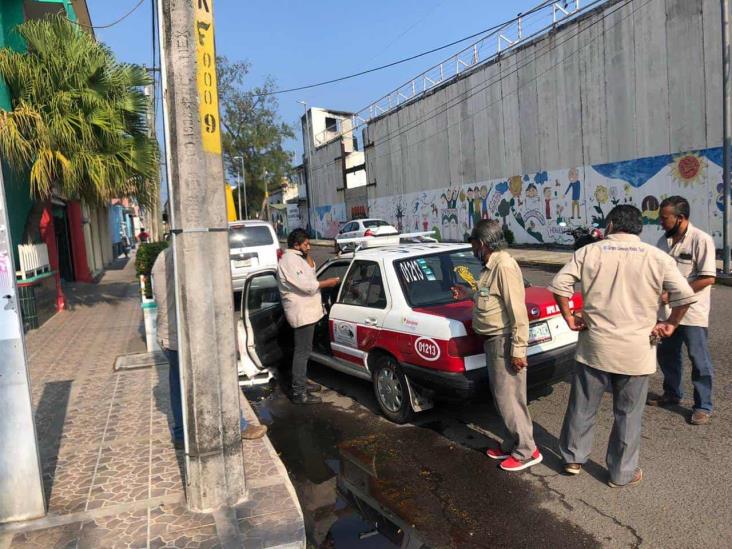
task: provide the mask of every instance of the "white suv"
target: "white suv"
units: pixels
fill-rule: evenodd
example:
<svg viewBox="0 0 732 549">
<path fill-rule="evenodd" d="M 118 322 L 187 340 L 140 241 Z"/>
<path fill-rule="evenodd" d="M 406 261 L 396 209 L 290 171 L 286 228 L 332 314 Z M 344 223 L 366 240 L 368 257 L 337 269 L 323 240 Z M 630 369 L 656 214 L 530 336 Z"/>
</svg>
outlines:
<svg viewBox="0 0 732 549">
<path fill-rule="evenodd" d="M 276 267 L 278 259 L 282 254 L 276 234 L 271 224 L 267 222 L 253 220 L 255 221 L 237 221 L 229 223 L 229 247 L 233 289 L 237 292 L 243 289 L 246 276 L 249 272 L 265 267 Z"/>
</svg>

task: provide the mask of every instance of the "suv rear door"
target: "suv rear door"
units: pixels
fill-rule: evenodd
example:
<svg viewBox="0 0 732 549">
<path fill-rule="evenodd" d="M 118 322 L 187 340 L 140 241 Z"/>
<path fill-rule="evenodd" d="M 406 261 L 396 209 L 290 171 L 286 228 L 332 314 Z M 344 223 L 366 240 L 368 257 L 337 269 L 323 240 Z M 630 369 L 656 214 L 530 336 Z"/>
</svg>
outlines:
<svg viewBox="0 0 732 549">
<path fill-rule="evenodd" d="M 246 225 L 230 225 L 229 232 L 229 242 L 232 276 L 234 280 L 240 279 L 247 273 L 257 268 L 277 265 L 277 250 L 279 246 L 273 228 L 266 224 Z"/>
<path fill-rule="evenodd" d="M 329 318 L 332 335 L 331 347 L 334 356 L 361 366 L 365 368 L 365 358 L 367 353 L 374 345 L 379 335 L 390 306 L 390 299 L 380 262 L 356 259 L 352 263 L 343 282 L 336 302 L 331 308 Z"/>
</svg>

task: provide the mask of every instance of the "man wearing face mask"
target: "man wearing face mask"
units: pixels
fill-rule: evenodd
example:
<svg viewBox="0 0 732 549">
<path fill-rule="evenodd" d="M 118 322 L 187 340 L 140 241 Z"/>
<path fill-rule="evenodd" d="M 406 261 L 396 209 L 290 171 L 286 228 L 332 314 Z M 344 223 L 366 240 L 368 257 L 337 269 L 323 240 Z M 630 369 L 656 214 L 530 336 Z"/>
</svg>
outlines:
<svg viewBox="0 0 732 549">
<path fill-rule="evenodd" d="M 568 404 L 560 436 L 560 451 L 565 463 L 564 469 L 567 474 L 578 475 L 591 452 L 594 427 L 599 406 L 608 385 L 612 388 L 614 422 L 607 448 L 606 459 L 609 473 L 608 486 L 615 488 L 640 484 L 643 477 L 639 464 L 642 418 L 645 406 L 649 377 L 656 369 L 656 343 L 659 338 L 671 336 L 696 296 L 669 256 L 639 239 L 644 226 L 641 211 L 630 205 L 618 205 L 606 217 L 606 239 L 580 248 L 554 278 L 549 287 L 569 328 L 580 332 L 575 354 L 576 361 Z M 667 320 L 657 322 L 656 315 L 659 298 L 664 291 L 668 292 L 671 313 Z M 581 318 L 572 314 L 569 304 L 577 282 L 580 286 L 584 304 Z"/>
<path fill-rule="evenodd" d="M 503 470 L 518 471 L 539 463 L 543 459 L 533 439 L 533 427 L 527 404 L 526 383 L 527 350 L 529 321 L 525 301 L 525 291 L 522 273 L 517 263 L 505 250 L 507 245 L 500 222 L 493 220 L 482 220 L 474 228 L 469 239 L 475 255 L 484 267 L 474 292 L 461 285 L 452 287 L 453 298 L 458 300 L 473 299 L 475 304 L 473 310 L 473 331 L 485 337 L 484 347 L 491 391 L 497 408 L 503 420 L 506 432 L 501 446 L 487 450 L 488 457 L 501 461 L 500 466 Z"/>
<path fill-rule="evenodd" d="M 690 207 L 688 201 L 680 196 L 672 196 L 662 201 L 660 207 L 660 222 L 665 234 L 656 245 L 673 258 L 679 270 L 696 293 L 697 301 L 691 306 L 674 334 L 659 345 L 658 361 L 664 375 L 663 394 L 650 397 L 647 403 L 652 406 L 671 406 L 679 404 L 683 396 L 682 387 L 682 346 L 686 345 L 692 368 L 692 380 L 694 388 L 694 405 L 688 420 L 692 425 L 704 425 L 709 423 L 712 415 L 712 396 L 713 366 L 708 344 L 708 327 L 711 287 L 715 283 L 716 269 L 715 244 L 711 236 L 692 225 L 689 221 Z M 659 320 L 665 320 L 670 315 L 667 296 L 663 296 L 663 305 L 659 311 Z"/>
<path fill-rule="evenodd" d="M 340 284 L 340 278 L 336 277 L 318 281 L 315 273 L 316 267 L 313 259 L 310 255 L 310 240 L 304 229 L 295 229 L 288 235 L 288 247 L 278 265 L 278 283 L 285 315 L 294 332 L 294 351 L 292 367 L 292 402 L 296 404 L 312 404 L 321 402 L 321 398 L 311 393 L 319 391 L 321 387 L 307 382 L 307 365 L 312 348 L 315 325 L 324 315 L 320 288 L 331 288 Z"/>
</svg>

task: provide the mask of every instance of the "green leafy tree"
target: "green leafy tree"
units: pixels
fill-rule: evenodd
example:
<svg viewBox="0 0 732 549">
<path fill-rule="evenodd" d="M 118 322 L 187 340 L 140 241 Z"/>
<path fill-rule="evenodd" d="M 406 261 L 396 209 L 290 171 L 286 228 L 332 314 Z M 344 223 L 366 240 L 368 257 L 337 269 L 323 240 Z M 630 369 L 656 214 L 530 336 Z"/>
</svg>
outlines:
<svg viewBox="0 0 732 549">
<path fill-rule="evenodd" d="M 246 62 L 231 62 L 225 57 L 218 57 L 217 70 L 224 158 L 231 182 L 235 182 L 240 169 L 240 161 L 236 157 L 243 157 L 246 182 L 247 200 L 250 212 L 259 211 L 261 207 L 265 188 L 275 189 L 289 172 L 293 158 L 292 153 L 284 149 L 284 141 L 294 137 L 293 129 L 279 119 L 277 98 L 270 94 L 277 89 L 272 78 L 267 78 L 262 86 L 246 89 L 246 80 L 251 65 Z M 238 201 L 238 193 L 234 192 L 234 200 Z"/>
<path fill-rule="evenodd" d="M 159 175 L 159 154 L 157 144 L 147 133 L 146 114 L 149 103 L 141 88 L 152 82 L 142 67 L 117 62 L 108 48 L 62 17 L 54 16 L 43 19 L 27 21 L 16 28 L 27 45 L 27 52 L 23 53 L 5 49 L 0 50 L 0 73 L 11 91 L 12 111 L 0 111 L 0 153 L 15 173 L 26 174 L 30 193 L 39 201 L 48 200 L 54 192 L 72 199 L 80 198 L 92 204 L 102 204 L 113 198 L 131 197 L 144 206 L 152 205 L 157 194 Z M 30 222 L 34 216 L 39 217 L 42 207 L 37 204 L 27 222 L 25 240 L 33 240 L 28 230 L 37 230 L 38 221 Z"/>
</svg>

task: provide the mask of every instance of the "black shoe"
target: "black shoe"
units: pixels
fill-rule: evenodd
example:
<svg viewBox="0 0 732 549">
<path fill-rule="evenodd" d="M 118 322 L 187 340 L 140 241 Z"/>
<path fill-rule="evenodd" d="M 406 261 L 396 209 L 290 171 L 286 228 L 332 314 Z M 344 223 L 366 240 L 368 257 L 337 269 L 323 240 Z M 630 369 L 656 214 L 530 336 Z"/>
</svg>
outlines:
<svg viewBox="0 0 732 549">
<path fill-rule="evenodd" d="M 306 387 L 306 391 L 310 393 L 316 393 L 321 391 L 322 390 L 322 386 L 316 383 L 308 381 Z"/>
<path fill-rule="evenodd" d="M 292 403 L 295 404 L 300 405 L 315 404 L 323 402 L 320 397 L 307 392 L 303 394 L 296 394 L 292 396 Z"/>
</svg>

